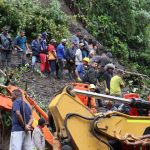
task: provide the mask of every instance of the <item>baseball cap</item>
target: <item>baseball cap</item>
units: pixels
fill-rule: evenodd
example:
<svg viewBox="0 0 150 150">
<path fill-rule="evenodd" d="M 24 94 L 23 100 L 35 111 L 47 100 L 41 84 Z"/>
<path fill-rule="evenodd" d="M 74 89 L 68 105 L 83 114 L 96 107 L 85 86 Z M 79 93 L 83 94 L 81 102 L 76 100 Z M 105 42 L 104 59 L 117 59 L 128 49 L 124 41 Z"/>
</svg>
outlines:
<svg viewBox="0 0 150 150">
<path fill-rule="evenodd" d="M 84 46 L 84 43 L 81 43 L 78 45 L 83 46 Z"/>
<path fill-rule="evenodd" d="M 50 42 L 56 43 L 56 40 L 55 39 L 51 39 Z"/>
<path fill-rule="evenodd" d="M 105 65 L 104 69 L 106 70 L 110 68 L 113 69 L 115 69 L 115 65 L 111 63 L 110 63 L 106 65 Z"/>
</svg>

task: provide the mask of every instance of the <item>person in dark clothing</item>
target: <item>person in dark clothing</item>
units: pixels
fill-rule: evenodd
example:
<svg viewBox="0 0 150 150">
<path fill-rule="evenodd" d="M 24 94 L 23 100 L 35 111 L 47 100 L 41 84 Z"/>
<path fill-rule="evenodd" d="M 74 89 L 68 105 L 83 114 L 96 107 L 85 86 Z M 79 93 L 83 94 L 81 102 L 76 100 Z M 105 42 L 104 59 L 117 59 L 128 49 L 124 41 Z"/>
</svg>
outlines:
<svg viewBox="0 0 150 150">
<path fill-rule="evenodd" d="M 37 37 L 37 39 L 33 40 L 31 44 L 32 52 L 32 68 L 33 70 L 35 66 L 38 59 L 39 59 L 39 55 L 41 51 L 42 47 L 41 46 L 41 35 L 40 33 Z"/>
<path fill-rule="evenodd" d="M 86 71 L 84 76 L 83 79 L 83 83 L 86 83 L 87 82 L 91 84 L 97 85 L 98 80 L 97 79 L 97 72 L 98 64 L 95 62 L 93 62 Z"/>
<path fill-rule="evenodd" d="M 105 92 L 106 94 L 110 94 L 110 83 L 111 79 L 113 76 L 113 72 L 115 68 L 116 67 L 112 64 L 107 64 L 104 69 L 105 69 L 104 75 L 105 85 Z"/>
<path fill-rule="evenodd" d="M 77 48 L 76 44 L 72 43 L 72 47 L 66 50 L 65 53 L 66 65 L 66 69 L 67 67 L 69 73 L 69 77 L 72 81 L 73 78 L 75 78 L 75 56 Z"/>
<path fill-rule="evenodd" d="M 18 89 L 14 89 L 16 90 L 12 91 L 12 99 L 13 103 L 12 110 L 12 127 L 11 132 L 10 143 L 9 150 L 17 150 L 26 149 L 30 150 L 32 149 L 31 134 L 32 127 L 31 126 L 33 121 L 32 117 L 32 113 L 30 108 L 27 103 L 23 101 L 22 94 L 20 90 Z"/>
<path fill-rule="evenodd" d="M 0 45 L 1 59 L 2 69 L 9 67 L 10 67 L 11 60 L 12 50 L 12 41 L 10 35 L 8 33 L 8 29 L 9 28 L 5 27 L 4 26 L 3 31 L 0 35 Z"/>
<path fill-rule="evenodd" d="M 63 69 L 64 65 L 65 51 L 65 47 L 67 40 L 66 39 L 62 39 L 60 44 L 57 46 L 56 50 L 57 56 L 58 70 L 58 74 L 57 75 L 58 79 L 62 79 L 63 77 Z"/>
<path fill-rule="evenodd" d="M 48 50 L 47 49 L 47 38 L 48 34 L 45 32 L 43 32 L 41 36 L 41 45 L 40 60 L 40 70 L 44 75 L 44 73 L 48 73 L 49 71 L 49 65 L 47 57 Z"/>
</svg>

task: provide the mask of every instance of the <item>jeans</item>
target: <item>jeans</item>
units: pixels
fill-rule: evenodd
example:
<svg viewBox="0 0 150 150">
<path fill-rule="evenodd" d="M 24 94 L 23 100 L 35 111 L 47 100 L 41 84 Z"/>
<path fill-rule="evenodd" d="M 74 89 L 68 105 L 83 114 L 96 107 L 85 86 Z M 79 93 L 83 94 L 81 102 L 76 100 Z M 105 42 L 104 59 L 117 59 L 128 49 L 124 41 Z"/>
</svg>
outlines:
<svg viewBox="0 0 150 150">
<path fill-rule="evenodd" d="M 37 57 L 36 56 L 32 56 L 32 66 L 35 66 L 37 59 Z"/>
<path fill-rule="evenodd" d="M 49 60 L 50 70 L 51 70 L 50 73 L 51 71 L 51 76 L 55 77 L 54 76 L 56 71 L 56 60 Z"/>
</svg>

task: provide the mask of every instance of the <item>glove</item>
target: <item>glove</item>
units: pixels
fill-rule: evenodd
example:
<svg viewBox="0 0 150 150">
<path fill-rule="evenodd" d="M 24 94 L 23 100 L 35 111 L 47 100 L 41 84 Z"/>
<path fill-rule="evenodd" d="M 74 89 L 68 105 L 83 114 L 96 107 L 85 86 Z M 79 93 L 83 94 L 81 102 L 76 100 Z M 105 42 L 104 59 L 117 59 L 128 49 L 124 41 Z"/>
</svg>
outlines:
<svg viewBox="0 0 150 150">
<path fill-rule="evenodd" d="M 107 88 L 105 88 L 105 93 L 108 94 L 109 94 L 109 89 Z"/>
<path fill-rule="evenodd" d="M 81 82 L 82 81 L 80 77 L 78 77 L 77 80 L 79 82 Z"/>
</svg>

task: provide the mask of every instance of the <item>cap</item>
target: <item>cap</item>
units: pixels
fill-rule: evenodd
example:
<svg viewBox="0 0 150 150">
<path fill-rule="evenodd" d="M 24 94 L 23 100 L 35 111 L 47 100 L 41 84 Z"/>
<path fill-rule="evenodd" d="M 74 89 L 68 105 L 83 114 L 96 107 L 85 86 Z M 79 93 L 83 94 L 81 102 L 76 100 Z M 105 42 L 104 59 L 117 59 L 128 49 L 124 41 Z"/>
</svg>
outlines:
<svg viewBox="0 0 150 150">
<path fill-rule="evenodd" d="M 56 43 L 56 40 L 55 39 L 51 39 L 50 42 L 55 43 Z"/>
<path fill-rule="evenodd" d="M 84 46 L 84 43 L 81 43 L 78 45 L 83 46 Z"/>
<path fill-rule="evenodd" d="M 96 86 L 94 84 L 90 84 L 89 88 L 92 89 L 96 89 Z"/>
<path fill-rule="evenodd" d="M 66 41 L 67 43 L 67 39 L 62 39 L 61 42 L 65 43 Z"/>
<path fill-rule="evenodd" d="M 105 65 L 104 69 L 106 70 L 110 68 L 111 69 L 115 69 L 115 65 L 111 63 L 110 63 L 106 65 Z"/>
<path fill-rule="evenodd" d="M 88 62 L 89 64 L 90 61 L 88 57 L 86 57 L 82 60 Z"/>
</svg>

